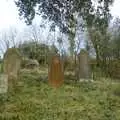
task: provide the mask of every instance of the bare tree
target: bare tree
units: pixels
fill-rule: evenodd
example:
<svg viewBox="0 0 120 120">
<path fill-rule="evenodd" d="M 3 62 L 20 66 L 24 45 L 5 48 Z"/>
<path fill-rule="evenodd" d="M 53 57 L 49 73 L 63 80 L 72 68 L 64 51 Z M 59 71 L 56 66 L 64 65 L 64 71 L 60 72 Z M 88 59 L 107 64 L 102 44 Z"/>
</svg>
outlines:
<svg viewBox="0 0 120 120">
<path fill-rule="evenodd" d="M 3 55 L 7 49 L 11 47 L 16 47 L 17 45 L 18 40 L 17 39 L 17 29 L 16 28 L 12 28 L 11 26 L 11 28 L 4 30 L 6 31 L 1 31 L 0 38 L 0 51 Z"/>
<path fill-rule="evenodd" d="M 14 49 L 17 45 L 17 41 L 18 43 L 17 38 L 18 32 L 16 28 L 11 28 L 10 27 L 9 31 L 8 35 L 9 33 L 9 38 L 11 42 L 12 47 L 14 47 Z"/>
</svg>

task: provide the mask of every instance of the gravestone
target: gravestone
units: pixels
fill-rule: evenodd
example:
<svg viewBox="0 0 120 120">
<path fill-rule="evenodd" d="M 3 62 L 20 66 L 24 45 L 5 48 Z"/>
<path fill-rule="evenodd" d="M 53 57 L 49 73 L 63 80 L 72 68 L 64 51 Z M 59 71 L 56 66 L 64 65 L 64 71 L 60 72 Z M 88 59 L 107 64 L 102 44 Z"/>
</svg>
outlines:
<svg viewBox="0 0 120 120">
<path fill-rule="evenodd" d="M 18 74 L 20 69 L 21 61 L 21 56 L 18 50 L 19 49 L 13 48 L 9 48 L 4 55 L 3 66 L 3 70 L 4 74 L 8 75 L 8 84 L 12 84 L 12 85 L 16 84 L 16 80 L 18 79 Z"/>
<path fill-rule="evenodd" d="M 50 63 L 48 75 L 49 77 L 48 76 L 48 81 L 51 86 L 56 87 L 56 88 L 61 86 L 63 84 L 64 80 L 63 81 L 64 77 L 63 66 L 62 60 L 61 60 L 59 55 L 55 55 L 53 56 L 52 57 Z"/>
<path fill-rule="evenodd" d="M 38 61 L 33 59 L 34 60 L 30 59 L 29 58 L 28 63 L 26 63 L 25 67 L 29 69 L 34 69 L 39 67 L 39 62 Z"/>
<path fill-rule="evenodd" d="M 81 78 L 85 79 L 89 79 L 90 77 L 90 72 L 89 59 L 88 54 L 86 50 L 82 49 L 80 52 L 79 56 L 78 54 L 79 66 L 79 74 L 78 72 L 79 76 L 79 80 Z"/>
<path fill-rule="evenodd" d="M 0 94 L 2 94 L 7 93 L 8 89 L 8 76 L 4 74 L 0 74 Z"/>
</svg>

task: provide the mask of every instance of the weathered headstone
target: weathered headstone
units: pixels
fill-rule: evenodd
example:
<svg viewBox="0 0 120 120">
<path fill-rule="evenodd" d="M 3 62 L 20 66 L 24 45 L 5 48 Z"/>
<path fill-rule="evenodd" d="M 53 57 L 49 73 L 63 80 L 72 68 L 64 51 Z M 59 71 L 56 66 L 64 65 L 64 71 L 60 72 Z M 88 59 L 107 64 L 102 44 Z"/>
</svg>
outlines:
<svg viewBox="0 0 120 120">
<path fill-rule="evenodd" d="M 52 57 L 49 68 L 49 73 L 48 73 L 49 75 L 48 80 L 50 85 L 54 87 L 59 87 L 63 84 L 64 80 L 63 81 L 64 78 L 63 65 L 59 55 L 56 55 Z"/>
<path fill-rule="evenodd" d="M 89 61 L 88 54 L 86 50 L 82 49 L 80 52 L 79 57 L 78 55 L 79 65 L 79 74 L 78 72 L 79 76 L 79 80 L 81 78 L 85 79 L 89 79 L 90 77 L 90 70 Z"/>
<path fill-rule="evenodd" d="M 39 62 L 38 61 L 33 59 L 34 60 L 30 59 L 29 59 L 25 66 L 26 68 L 30 69 L 34 69 L 39 67 Z"/>
<path fill-rule="evenodd" d="M 12 84 L 15 84 L 17 79 L 18 79 L 18 73 L 20 69 L 21 61 L 21 56 L 18 50 L 19 49 L 13 48 L 9 48 L 6 52 L 4 56 L 3 66 L 3 70 L 4 74 L 8 75 L 8 84 L 12 82 Z"/>
<path fill-rule="evenodd" d="M 0 94 L 2 94 L 7 93 L 8 89 L 8 76 L 4 74 L 0 74 Z"/>
</svg>

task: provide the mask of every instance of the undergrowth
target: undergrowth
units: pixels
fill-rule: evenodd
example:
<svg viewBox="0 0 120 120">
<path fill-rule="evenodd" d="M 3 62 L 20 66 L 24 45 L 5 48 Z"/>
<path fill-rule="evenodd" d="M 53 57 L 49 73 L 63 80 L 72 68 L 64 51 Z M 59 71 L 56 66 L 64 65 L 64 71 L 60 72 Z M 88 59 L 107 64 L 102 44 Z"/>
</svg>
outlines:
<svg viewBox="0 0 120 120">
<path fill-rule="evenodd" d="M 83 82 L 71 84 L 65 84 L 59 88 L 57 89 L 51 87 L 46 83 L 48 82 L 42 82 L 40 73 L 36 73 L 32 72 L 33 73 L 26 72 L 28 73 L 22 72 L 20 76 L 17 87 L 14 92 L 8 93 L 7 98 L 3 99 L 0 98 L 1 99 L 0 104 L 0 120 L 120 120 L 120 97 L 116 92 L 120 83 L 116 84 L 111 84 L 110 81 L 106 81 L 98 83 L 87 82 Z M 43 79 L 47 79 L 46 77 Z"/>
</svg>

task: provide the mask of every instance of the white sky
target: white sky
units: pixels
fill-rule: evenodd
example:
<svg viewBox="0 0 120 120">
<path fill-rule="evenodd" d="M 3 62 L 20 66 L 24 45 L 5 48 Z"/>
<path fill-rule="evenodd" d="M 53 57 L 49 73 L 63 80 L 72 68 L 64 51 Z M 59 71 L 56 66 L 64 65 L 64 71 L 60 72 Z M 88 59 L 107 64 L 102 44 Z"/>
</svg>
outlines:
<svg viewBox="0 0 120 120">
<path fill-rule="evenodd" d="M 18 12 L 16 7 L 14 3 L 14 0 L 0 0 L 0 30 L 8 28 L 14 26 L 15 28 L 15 26 L 19 28 L 21 28 L 25 25 L 23 21 L 19 20 Z"/>
<path fill-rule="evenodd" d="M 119 16 L 120 18 L 120 0 L 114 0 L 114 3 L 111 8 L 111 12 L 114 17 L 118 17 Z"/>
<path fill-rule="evenodd" d="M 0 0 L 0 30 L 11 27 L 12 26 L 14 26 L 20 29 L 24 28 L 25 26 L 25 25 L 24 21 L 19 20 L 18 12 L 16 7 L 14 3 L 14 0 Z M 120 16 L 120 0 L 115 0 L 114 4 L 111 8 L 111 12 L 113 16 L 116 16 L 114 17 Z"/>
</svg>

